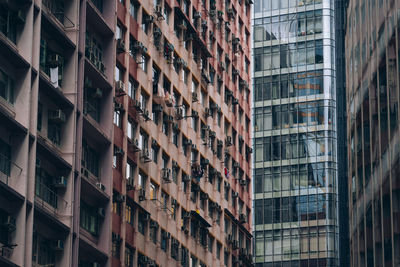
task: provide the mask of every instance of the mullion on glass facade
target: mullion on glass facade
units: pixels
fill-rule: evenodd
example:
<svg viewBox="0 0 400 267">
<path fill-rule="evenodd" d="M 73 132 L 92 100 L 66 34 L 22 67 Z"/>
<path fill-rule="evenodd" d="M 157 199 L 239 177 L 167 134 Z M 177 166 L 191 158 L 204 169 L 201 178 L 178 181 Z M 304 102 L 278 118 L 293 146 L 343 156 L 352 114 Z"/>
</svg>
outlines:
<svg viewBox="0 0 400 267">
<path fill-rule="evenodd" d="M 332 31 L 334 20 L 333 1 L 312 0 L 298 1 L 259 0 L 254 3 L 253 37 L 254 57 L 254 183 L 254 215 L 255 261 L 257 266 L 337 266 L 337 238 L 336 203 L 337 199 L 336 178 L 336 97 L 334 87 L 334 36 Z"/>
</svg>

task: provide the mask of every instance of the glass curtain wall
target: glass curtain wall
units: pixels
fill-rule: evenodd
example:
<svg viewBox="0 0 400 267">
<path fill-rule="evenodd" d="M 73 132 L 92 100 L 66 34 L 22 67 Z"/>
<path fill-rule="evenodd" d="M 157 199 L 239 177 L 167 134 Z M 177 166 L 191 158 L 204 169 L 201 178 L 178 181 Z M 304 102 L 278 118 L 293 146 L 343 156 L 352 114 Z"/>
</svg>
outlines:
<svg viewBox="0 0 400 267">
<path fill-rule="evenodd" d="M 337 255 L 338 230 L 337 225 L 337 210 L 336 105 L 334 53 L 335 49 L 334 14 L 334 0 L 254 0 L 253 42 L 254 130 L 254 223 L 255 259 L 256 267 L 277 266 L 338 266 Z"/>
</svg>

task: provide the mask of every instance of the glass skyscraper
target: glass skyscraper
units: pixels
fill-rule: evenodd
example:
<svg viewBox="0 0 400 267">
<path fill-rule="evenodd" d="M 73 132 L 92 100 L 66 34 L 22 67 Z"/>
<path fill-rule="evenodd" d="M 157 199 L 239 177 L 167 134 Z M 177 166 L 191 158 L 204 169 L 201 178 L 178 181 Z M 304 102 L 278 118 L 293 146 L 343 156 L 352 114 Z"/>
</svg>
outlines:
<svg viewBox="0 0 400 267">
<path fill-rule="evenodd" d="M 257 267 L 276 266 L 338 266 L 337 173 L 337 155 L 335 61 L 335 35 L 334 0 L 257 0 L 254 2 L 253 41 L 254 128 L 254 221 L 255 261 Z"/>
</svg>

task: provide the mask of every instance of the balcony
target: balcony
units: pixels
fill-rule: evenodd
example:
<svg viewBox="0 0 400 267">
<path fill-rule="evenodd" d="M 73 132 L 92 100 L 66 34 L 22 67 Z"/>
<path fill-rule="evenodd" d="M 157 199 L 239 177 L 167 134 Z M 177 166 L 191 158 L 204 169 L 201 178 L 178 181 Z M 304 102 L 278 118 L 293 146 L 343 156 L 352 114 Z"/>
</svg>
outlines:
<svg viewBox="0 0 400 267">
<path fill-rule="evenodd" d="M 22 168 L 15 163 L 8 157 L 2 154 L 0 154 L 0 178 L 1 186 L 5 188 L 8 192 L 20 199 L 24 199 L 24 198 L 18 191 L 17 186 L 19 182 L 15 179 L 12 178 L 17 178 L 21 177 L 22 172 Z"/>
<path fill-rule="evenodd" d="M 42 11 L 43 16 L 42 23 L 42 27 L 45 31 L 50 33 L 57 40 L 65 46 L 67 46 L 73 49 L 75 45 L 72 41 L 67 35 L 66 30 L 75 28 L 74 22 L 70 19 L 68 17 L 65 11 L 74 9 L 67 5 L 74 5 L 73 1 L 66 1 L 52 0 L 43 0 L 42 3 L 43 8 Z"/>
<path fill-rule="evenodd" d="M 55 188 L 51 188 L 43 183 L 36 181 L 35 186 L 35 205 L 50 214 L 55 217 L 59 217 L 64 215 L 63 211 L 67 208 L 68 202 L 57 194 L 55 191 Z"/>
</svg>

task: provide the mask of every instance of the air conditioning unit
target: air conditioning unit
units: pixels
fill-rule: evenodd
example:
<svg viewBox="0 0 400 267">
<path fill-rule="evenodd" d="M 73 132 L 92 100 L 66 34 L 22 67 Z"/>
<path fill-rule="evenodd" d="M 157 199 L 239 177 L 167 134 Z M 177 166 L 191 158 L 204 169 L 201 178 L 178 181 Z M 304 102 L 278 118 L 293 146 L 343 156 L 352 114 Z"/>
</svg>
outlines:
<svg viewBox="0 0 400 267">
<path fill-rule="evenodd" d="M 105 185 L 100 182 L 97 182 L 96 184 L 98 188 L 102 190 L 103 191 L 107 190 L 106 189 Z"/>
<path fill-rule="evenodd" d="M 133 177 L 129 177 L 128 179 L 127 177 L 126 186 L 128 191 L 131 190 L 135 189 L 134 188 L 134 179 Z"/>
<path fill-rule="evenodd" d="M 237 69 L 233 69 L 232 71 L 232 75 L 235 76 L 239 75 L 239 71 Z"/>
<path fill-rule="evenodd" d="M 47 66 L 51 67 L 49 68 L 54 68 L 60 66 L 62 63 L 62 59 L 60 55 L 56 54 L 52 54 L 48 56 L 46 62 Z"/>
<path fill-rule="evenodd" d="M 161 175 L 163 180 L 165 181 L 163 182 L 170 182 L 171 180 L 170 178 L 171 174 L 171 170 L 167 168 L 163 168 L 161 171 Z"/>
<path fill-rule="evenodd" d="M 59 176 L 55 178 L 54 183 L 53 185 L 57 188 L 65 188 L 67 185 L 67 180 L 65 176 Z"/>
<path fill-rule="evenodd" d="M 64 242 L 61 240 L 55 240 L 54 242 L 53 240 L 52 249 L 55 251 L 63 251 L 64 249 Z"/>
<path fill-rule="evenodd" d="M 60 109 L 56 109 L 58 110 L 54 110 L 50 111 L 49 118 L 50 121 L 54 123 L 64 123 L 66 119 L 65 113 Z"/>
<path fill-rule="evenodd" d="M 241 186 L 246 186 L 247 184 L 247 180 L 243 179 L 242 178 L 239 182 Z"/>
<path fill-rule="evenodd" d="M 140 190 L 139 188 L 139 201 L 144 201 L 146 198 L 145 193 L 145 189 L 141 188 Z"/>
<path fill-rule="evenodd" d="M 208 28 L 207 20 L 202 20 L 201 23 L 202 28 Z"/>
<path fill-rule="evenodd" d="M 233 164 L 233 168 L 239 168 L 240 166 L 239 162 L 234 162 Z"/>
<path fill-rule="evenodd" d="M 120 81 L 116 81 L 116 90 L 117 92 L 124 91 L 125 91 L 125 87 L 123 81 L 119 80 Z"/>
<path fill-rule="evenodd" d="M 197 19 L 201 18 L 201 12 L 196 11 L 196 12 L 193 13 L 193 19 Z"/>
<path fill-rule="evenodd" d="M 198 97 L 197 92 L 192 92 L 192 102 L 197 102 L 198 101 Z"/>
<path fill-rule="evenodd" d="M 239 197 L 239 193 L 237 192 L 232 192 L 232 198 L 238 198 Z"/>
<path fill-rule="evenodd" d="M 2 222 L 1 225 L 2 228 L 9 232 L 12 232 L 16 230 L 16 222 L 15 218 L 9 215 L 4 217 Z"/>
<path fill-rule="evenodd" d="M 238 105 L 239 104 L 239 100 L 237 98 L 233 98 L 232 101 L 232 105 Z"/>
<path fill-rule="evenodd" d="M 141 156 L 143 159 L 145 163 L 151 161 L 150 156 L 149 150 L 148 149 L 144 149 L 142 152 L 142 156 Z"/>
<path fill-rule="evenodd" d="M 149 227 L 152 228 L 159 228 L 159 224 L 155 221 L 150 221 Z"/>
<path fill-rule="evenodd" d="M 105 216 L 105 209 L 101 207 L 97 209 L 97 212 L 98 216 L 104 218 Z"/>
<path fill-rule="evenodd" d="M 121 53 L 125 52 L 125 42 L 121 39 L 117 39 L 117 42 L 116 47 L 117 53 Z"/>
<path fill-rule="evenodd" d="M 142 114 L 143 117 L 145 121 L 148 121 L 152 118 L 150 118 L 150 114 L 148 110 L 144 110 Z"/>
<path fill-rule="evenodd" d="M 223 147 L 223 141 L 221 140 L 217 140 L 217 146 L 219 147 Z"/>
<path fill-rule="evenodd" d="M 129 145 L 133 151 L 133 152 L 137 152 L 141 150 L 139 146 L 139 142 L 138 139 L 134 139 L 132 143 L 129 143 Z"/>
<path fill-rule="evenodd" d="M 231 136 L 227 136 L 226 140 L 226 144 L 227 146 L 231 146 L 232 144 L 232 137 Z"/>
<path fill-rule="evenodd" d="M 239 222 L 242 223 L 242 224 L 247 222 L 247 218 L 246 214 L 240 214 L 239 217 Z"/>
<path fill-rule="evenodd" d="M 188 175 L 186 175 L 182 177 L 183 182 L 187 182 L 191 181 L 191 177 Z"/>
<path fill-rule="evenodd" d="M 100 267 L 100 264 L 96 262 L 94 262 L 92 266 L 93 267 Z"/>
</svg>

